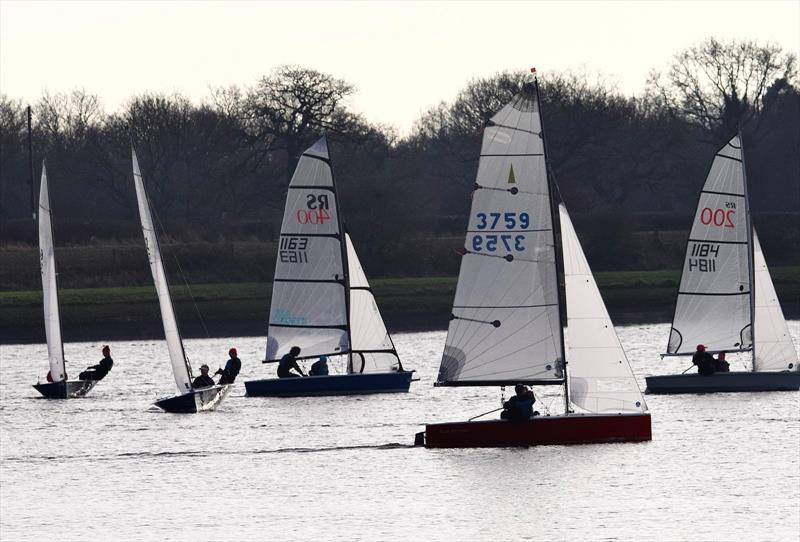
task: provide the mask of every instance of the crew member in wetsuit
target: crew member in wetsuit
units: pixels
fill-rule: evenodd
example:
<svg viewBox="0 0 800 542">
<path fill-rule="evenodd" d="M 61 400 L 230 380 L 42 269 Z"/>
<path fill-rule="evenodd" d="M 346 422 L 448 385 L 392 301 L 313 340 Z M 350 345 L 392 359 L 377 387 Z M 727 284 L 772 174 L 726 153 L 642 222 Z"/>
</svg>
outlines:
<svg viewBox="0 0 800 542">
<path fill-rule="evenodd" d="M 239 373 L 241 369 L 241 361 L 237 356 L 237 351 L 235 347 L 231 347 L 229 351 L 230 359 L 227 361 L 224 369 L 218 369 L 215 374 L 220 374 L 222 375 L 218 383 L 220 385 L 230 384 L 234 383 L 236 377 Z"/>
<path fill-rule="evenodd" d="M 706 347 L 702 344 L 698 344 L 696 351 L 692 359 L 692 363 L 698 367 L 698 372 L 700 375 L 707 376 L 712 375 L 715 371 L 715 361 L 712 355 L 706 352 Z"/>
<path fill-rule="evenodd" d="M 288 378 L 305 376 L 301 368 L 297 363 L 297 357 L 301 351 L 301 350 L 298 346 L 293 346 L 287 354 L 283 356 L 279 362 L 277 373 L 278 378 Z M 291 372 L 292 369 L 296 370 L 299 374 Z"/>
<path fill-rule="evenodd" d="M 533 411 L 533 406 L 535 399 L 533 392 L 526 386 L 522 384 L 516 384 L 515 389 L 516 394 L 503 404 L 504 409 L 501 414 L 501 419 L 516 421 L 526 420 L 540 414 Z"/>
<path fill-rule="evenodd" d="M 192 384 L 192 388 L 205 388 L 216 385 L 215 383 L 209 375 L 209 369 L 208 365 L 204 364 L 200 366 L 201 375 L 195 378 Z"/>
<path fill-rule="evenodd" d="M 728 362 L 726 361 L 725 356 L 726 356 L 725 352 L 719 352 L 717 359 L 714 360 L 714 368 L 716 372 L 730 372 L 730 367 Z"/>
<path fill-rule="evenodd" d="M 317 361 L 313 363 L 309 372 L 309 376 L 324 376 L 329 375 L 329 369 L 327 364 L 328 360 L 328 356 L 322 355 Z"/>
<path fill-rule="evenodd" d="M 103 359 L 96 365 L 91 366 L 79 374 L 79 380 L 90 380 L 97 381 L 101 380 L 109 373 L 113 366 L 113 360 L 110 355 L 110 347 L 106 344 L 102 348 Z"/>
</svg>

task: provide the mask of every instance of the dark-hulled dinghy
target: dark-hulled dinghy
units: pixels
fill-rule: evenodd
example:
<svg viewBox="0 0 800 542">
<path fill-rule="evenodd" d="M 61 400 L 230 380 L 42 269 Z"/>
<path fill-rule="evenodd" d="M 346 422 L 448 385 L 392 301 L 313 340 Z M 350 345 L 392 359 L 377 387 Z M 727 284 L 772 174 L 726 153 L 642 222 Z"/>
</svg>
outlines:
<svg viewBox="0 0 800 542">
<path fill-rule="evenodd" d="M 192 369 L 185 352 L 176 317 L 162 260 L 161 252 L 147 196 L 135 151 L 132 148 L 133 176 L 142 228 L 150 266 L 158 298 L 168 351 L 179 395 L 156 401 L 155 405 L 167 412 L 178 413 L 192 413 L 213 410 L 219 405 L 229 389 L 229 385 L 217 386 L 195 389 L 192 385 Z"/>
<path fill-rule="evenodd" d="M 66 371 L 60 319 L 57 278 L 51 208 L 45 163 L 43 162 L 40 189 L 38 215 L 38 225 L 41 273 L 42 277 L 44 318 L 51 382 L 37 383 L 33 387 L 46 398 L 59 399 L 83 397 L 91 390 L 96 382 L 92 380 L 68 380 Z"/>
<path fill-rule="evenodd" d="M 502 386 L 518 384 L 564 386 L 565 414 L 536 416 L 523 421 L 495 420 L 428 424 L 415 442 L 432 448 L 455 447 L 490 447 L 642 441 L 651 440 L 651 420 L 647 408 L 601 297 L 564 205 L 560 205 L 558 217 L 553 214 L 555 185 L 548 174 L 537 83 L 535 79 L 488 122 L 485 131 L 461 268 L 437 386 Z M 555 229 L 560 216 L 569 338 L 567 350 L 562 329 L 558 258 Z"/>
<path fill-rule="evenodd" d="M 666 353 L 661 356 L 693 356 L 697 344 L 704 344 L 708 353 L 751 353 L 752 361 L 749 370 L 725 372 L 702 375 L 696 373 L 652 376 L 646 377 L 646 393 L 661 394 L 724 392 L 785 391 L 800 389 L 800 369 L 798 358 L 755 230 L 751 222 L 745 164 L 741 136 L 737 134 L 715 156 L 701 193 L 687 245 L 681 280 Z"/>
<path fill-rule="evenodd" d="M 299 378 L 273 378 L 245 382 L 247 396 L 280 396 L 342 395 L 399 392 L 408 392 L 413 372 L 404 370 L 383 320 L 349 235 L 344 231 L 327 141 L 323 137 L 303 153 L 289 185 L 281 230 L 272 294 L 265 364 L 277 362 L 294 346 L 301 348 L 300 360 L 317 360 L 321 355 L 330 358 L 332 365 L 341 364 L 343 373 Z"/>
</svg>

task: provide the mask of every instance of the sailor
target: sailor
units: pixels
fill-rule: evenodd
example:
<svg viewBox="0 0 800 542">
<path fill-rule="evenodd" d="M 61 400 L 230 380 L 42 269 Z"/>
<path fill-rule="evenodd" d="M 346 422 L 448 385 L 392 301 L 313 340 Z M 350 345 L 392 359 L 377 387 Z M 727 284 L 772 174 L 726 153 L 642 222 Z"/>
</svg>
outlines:
<svg viewBox="0 0 800 542">
<path fill-rule="evenodd" d="M 725 356 L 726 356 L 725 352 L 719 352 L 717 359 L 714 360 L 714 366 L 715 372 L 730 372 L 730 367 L 728 362 L 726 361 Z"/>
<path fill-rule="evenodd" d="M 214 381 L 209 375 L 209 369 L 208 365 L 204 364 L 200 366 L 201 375 L 195 378 L 192 384 L 192 388 L 206 388 L 215 385 Z"/>
<path fill-rule="evenodd" d="M 104 345 L 101 350 L 103 357 L 97 365 L 91 366 L 79 374 L 79 380 L 86 380 L 97 381 L 101 380 L 109 373 L 113 366 L 113 360 L 110 355 L 110 348 L 108 345 Z"/>
<path fill-rule="evenodd" d="M 278 378 L 288 378 L 305 376 L 301 368 L 297 363 L 297 357 L 301 351 L 300 347 L 293 346 L 287 354 L 283 356 L 279 362 L 277 373 Z M 291 372 L 292 369 L 296 370 L 299 374 Z"/>
<path fill-rule="evenodd" d="M 501 419 L 516 421 L 525 420 L 529 419 L 540 414 L 532 410 L 535 399 L 533 392 L 526 386 L 522 384 L 516 384 L 515 389 L 516 395 L 512 397 L 502 405 L 504 409 L 501 414 Z"/>
<path fill-rule="evenodd" d="M 329 371 L 327 363 L 329 358 L 323 354 L 317 361 L 313 363 L 309 372 L 309 376 L 324 376 L 329 375 Z"/>
<path fill-rule="evenodd" d="M 696 351 L 692 359 L 692 363 L 698 366 L 698 374 L 705 376 L 709 376 L 715 372 L 714 357 L 706 351 L 706 347 L 702 344 L 697 344 Z"/>
<path fill-rule="evenodd" d="M 222 375 L 218 383 L 220 385 L 230 384 L 234 383 L 236 377 L 239 373 L 241 369 L 241 361 L 237 356 L 237 351 L 235 347 L 229 349 L 230 359 L 227 361 L 224 369 L 218 369 L 215 374 L 219 374 Z"/>
</svg>

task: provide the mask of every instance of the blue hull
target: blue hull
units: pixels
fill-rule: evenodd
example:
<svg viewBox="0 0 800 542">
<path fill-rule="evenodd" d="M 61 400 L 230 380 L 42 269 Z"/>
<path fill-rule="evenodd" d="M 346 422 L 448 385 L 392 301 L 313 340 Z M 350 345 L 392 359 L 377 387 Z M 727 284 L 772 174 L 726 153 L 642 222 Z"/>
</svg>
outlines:
<svg viewBox="0 0 800 542">
<path fill-rule="evenodd" d="M 696 374 L 667 375 L 646 377 L 647 387 L 644 393 L 653 394 L 711 393 L 718 392 L 749 392 L 772 391 L 794 391 L 800 389 L 800 373 L 796 372 L 729 372 L 727 373 L 717 373 L 707 376 Z"/>
<path fill-rule="evenodd" d="M 408 392 L 412 377 L 412 370 L 387 373 L 370 373 L 343 375 L 313 376 L 300 378 L 268 379 L 245 382 L 246 395 L 260 397 L 286 397 L 365 394 L 382 393 Z"/>
</svg>

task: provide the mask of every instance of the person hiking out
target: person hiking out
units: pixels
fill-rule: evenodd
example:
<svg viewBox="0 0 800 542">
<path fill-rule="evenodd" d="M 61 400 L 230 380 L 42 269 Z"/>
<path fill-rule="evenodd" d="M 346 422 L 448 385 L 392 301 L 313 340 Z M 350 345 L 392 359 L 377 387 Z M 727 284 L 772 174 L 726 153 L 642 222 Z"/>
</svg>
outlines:
<svg viewBox="0 0 800 542">
<path fill-rule="evenodd" d="M 110 355 L 110 348 L 108 345 L 104 345 L 101 350 L 103 357 L 97 365 L 90 366 L 84 371 L 79 374 L 79 380 L 89 380 L 98 381 L 104 379 L 112 368 L 114 363 Z"/>
<path fill-rule="evenodd" d="M 233 346 L 229 351 L 229 358 L 226 363 L 224 369 L 218 369 L 215 374 L 220 374 L 221 377 L 218 383 L 219 385 L 232 384 L 235 380 L 241 369 L 241 361 L 238 357 L 237 349 Z"/>
</svg>

